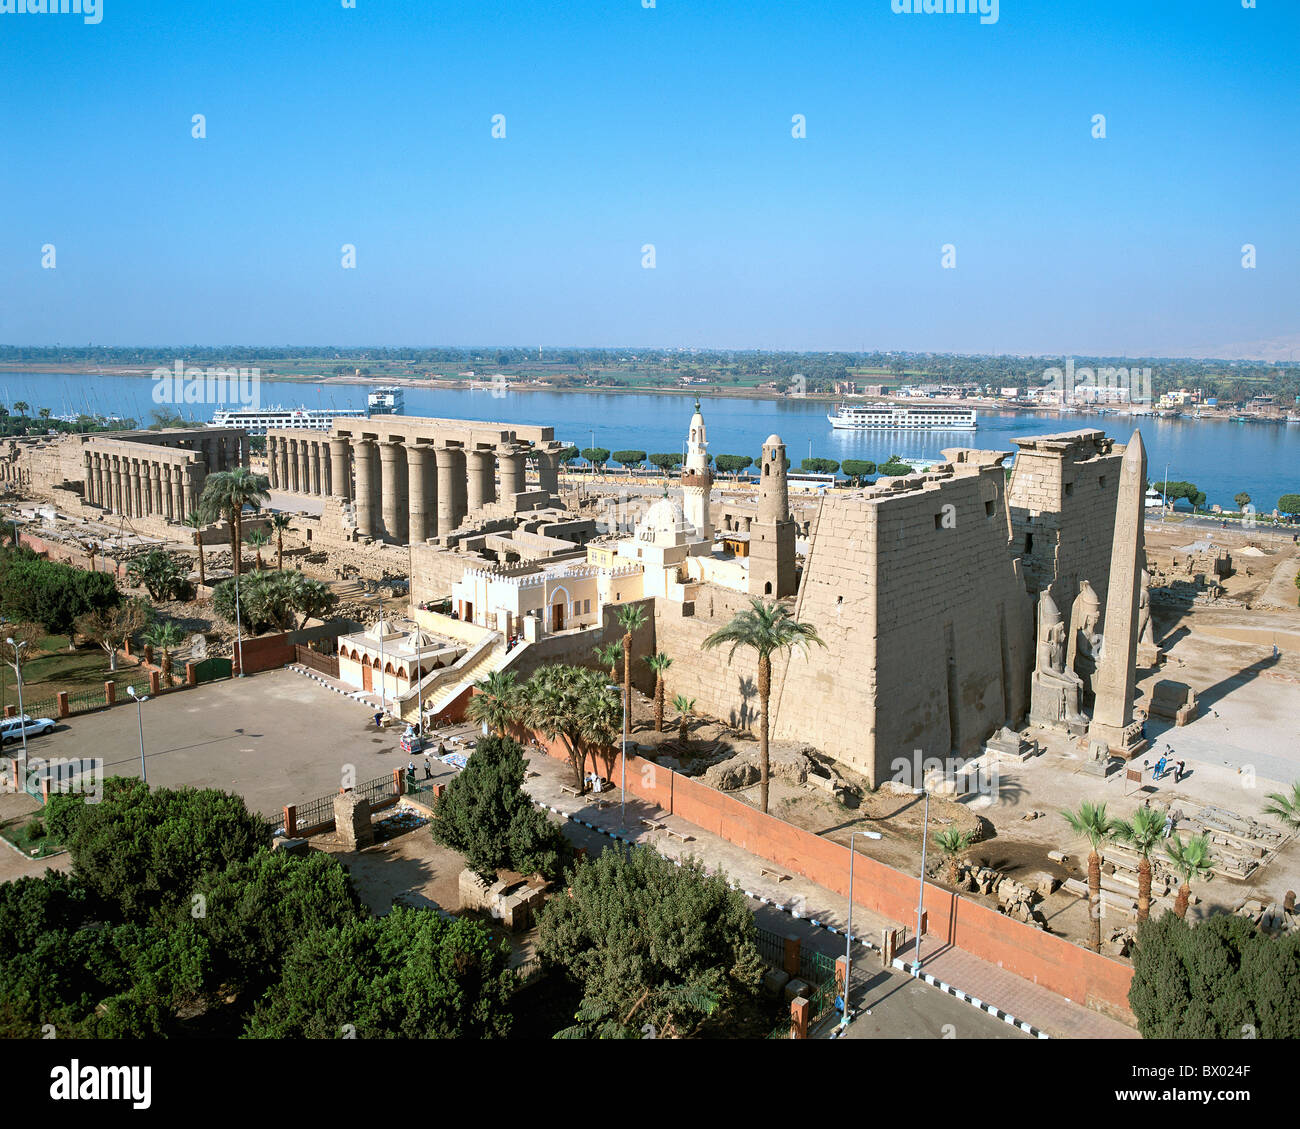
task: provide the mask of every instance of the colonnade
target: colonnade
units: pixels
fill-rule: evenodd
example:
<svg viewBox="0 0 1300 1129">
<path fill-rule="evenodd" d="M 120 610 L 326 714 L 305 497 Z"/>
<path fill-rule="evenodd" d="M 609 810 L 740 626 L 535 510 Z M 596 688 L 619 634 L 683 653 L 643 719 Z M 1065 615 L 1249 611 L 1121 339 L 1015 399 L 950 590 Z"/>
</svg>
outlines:
<svg viewBox="0 0 1300 1129">
<path fill-rule="evenodd" d="M 204 479 L 203 466 L 197 461 L 175 452 L 170 457 L 150 458 L 144 452 L 140 455 L 92 450 L 85 452 L 85 500 L 110 512 L 134 518 L 154 516 L 173 523 L 182 523 L 197 510 Z M 171 450 L 166 448 L 153 448 L 162 454 Z M 150 449 L 141 444 L 142 452 Z"/>
</svg>

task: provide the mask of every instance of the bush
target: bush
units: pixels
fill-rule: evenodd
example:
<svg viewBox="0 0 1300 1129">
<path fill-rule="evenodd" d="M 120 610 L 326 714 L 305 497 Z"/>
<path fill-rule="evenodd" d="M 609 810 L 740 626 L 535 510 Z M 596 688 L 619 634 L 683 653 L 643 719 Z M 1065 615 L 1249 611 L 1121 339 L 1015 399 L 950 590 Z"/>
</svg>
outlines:
<svg viewBox="0 0 1300 1129">
<path fill-rule="evenodd" d="M 44 838 L 46 834 L 46 827 L 43 821 L 38 817 L 29 820 L 23 829 L 23 834 L 28 843 L 31 843 L 38 839 Z"/>
</svg>

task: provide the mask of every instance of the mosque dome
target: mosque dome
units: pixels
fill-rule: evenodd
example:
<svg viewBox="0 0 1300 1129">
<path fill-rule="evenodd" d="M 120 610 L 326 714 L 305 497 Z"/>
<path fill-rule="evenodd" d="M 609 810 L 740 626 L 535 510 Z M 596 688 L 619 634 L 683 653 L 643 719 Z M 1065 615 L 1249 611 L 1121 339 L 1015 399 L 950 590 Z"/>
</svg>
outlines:
<svg viewBox="0 0 1300 1129">
<path fill-rule="evenodd" d="M 764 446 L 782 446 L 783 442 L 777 434 L 773 433 L 764 441 Z"/>
<path fill-rule="evenodd" d="M 677 544 L 683 530 L 683 519 L 681 511 L 671 498 L 664 496 L 652 504 L 637 526 L 636 534 L 637 540 L 648 541 L 658 544 Z"/>
</svg>

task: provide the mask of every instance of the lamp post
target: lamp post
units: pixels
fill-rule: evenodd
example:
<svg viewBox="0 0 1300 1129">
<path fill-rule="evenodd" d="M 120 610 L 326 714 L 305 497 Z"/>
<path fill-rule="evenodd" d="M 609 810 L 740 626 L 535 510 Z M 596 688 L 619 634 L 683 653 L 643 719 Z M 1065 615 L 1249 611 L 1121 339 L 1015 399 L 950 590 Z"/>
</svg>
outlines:
<svg viewBox="0 0 1300 1129">
<path fill-rule="evenodd" d="M 850 1019 L 849 999 L 850 995 L 851 967 L 852 920 L 854 885 L 853 886 L 854 840 L 858 835 L 879 841 L 882 837 L 881 833 L 872 831 L 856 831 L 851 833 L 849 847 L 850 855 L 849 866 L 848 915 L 846 933 L 845 975 L 843 989 L 843 1001 L 844 1007 L 841 1026 L 846 1027 Z"/>
<path fill-rule="evenodd" d="M 19 705 L 19 724 L 22 740 L 24 767 L 23 772 L 24 788 L 28 770 L 28 756 L 26 724 L 23 702 L 20 650 L 28 645 L 27 641 L 16 643 L 12 637 L 7 637 L 6 641 L 13 651 L 13 664 L 16 674 Z"/>
<path fill-rule="evenodd" d="M 245 677 L 242 656 L 242 619 L 240 603 L 239 586 L 240 567 L 237 559 L 234 576 L 236 604 L 237 636 L 236 650 L 239 669 L 238 674 L 239 679 Z M 200 542 L 200 553 L 202 548 Z"/>
<path fill-rule="evenodd" d="M 928 835 L 928 791 L 923 788 L 924 802 L 923 831 L 916 933 L 916 951 L 913 966 L 913 977 L 919 977 L 921 966 L 921 936 L 925 878 L 926 850 Z"/>
<path fill-rule="evenodd" d="M 622 712 L 621 775 L 621 808 L 620 817 L 622 826 L 626 827 L 626 769 L 628 734 L 628 722 L 626 697 L 622 694 L 622 687 L 616 684 L 607 684 L 606 689 L 619 692 Z"/>
<path fill-rule="evenodd" d="M 149 699 L 147 695 L 137 695 L 134 685 L 128 685 L 128 694 L 137 702 L 138 712 L 138 722 L 142 781 L 147 785 L 147 777 L 142 722 L 142 704 Z"/>
</svg>

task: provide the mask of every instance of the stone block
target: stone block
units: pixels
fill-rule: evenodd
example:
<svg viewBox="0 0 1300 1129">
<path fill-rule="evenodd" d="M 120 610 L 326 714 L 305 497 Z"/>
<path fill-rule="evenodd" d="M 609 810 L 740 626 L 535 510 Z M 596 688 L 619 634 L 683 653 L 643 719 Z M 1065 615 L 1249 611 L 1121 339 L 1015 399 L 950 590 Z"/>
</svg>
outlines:
<svg viewBox="0 0 1300 1129">
<path fill-rule="evenodd" d="M 364 849 L 374 843 L 374 832 L 372 824 L 369 799 L 346 790 L 335 797 L 333 802 L 336 832 L 344 849 L 352 851 Z"/>
<path fill-rule="evenodd" d="M 765 974 L 763 983 L 765 992 L 772 998 L 779 997 L 790 980 L 790 975 L 783 970 L 771 969 Z"/>
<path fill-rule="evenodd" d="M 783 992 L 785 1000 L 788 1004 L 798 998 L 807 998 L 811 993 L 811 987 L 801 979 L 796 978 L 790 980 L 784 985 Z"/>
</svg>

